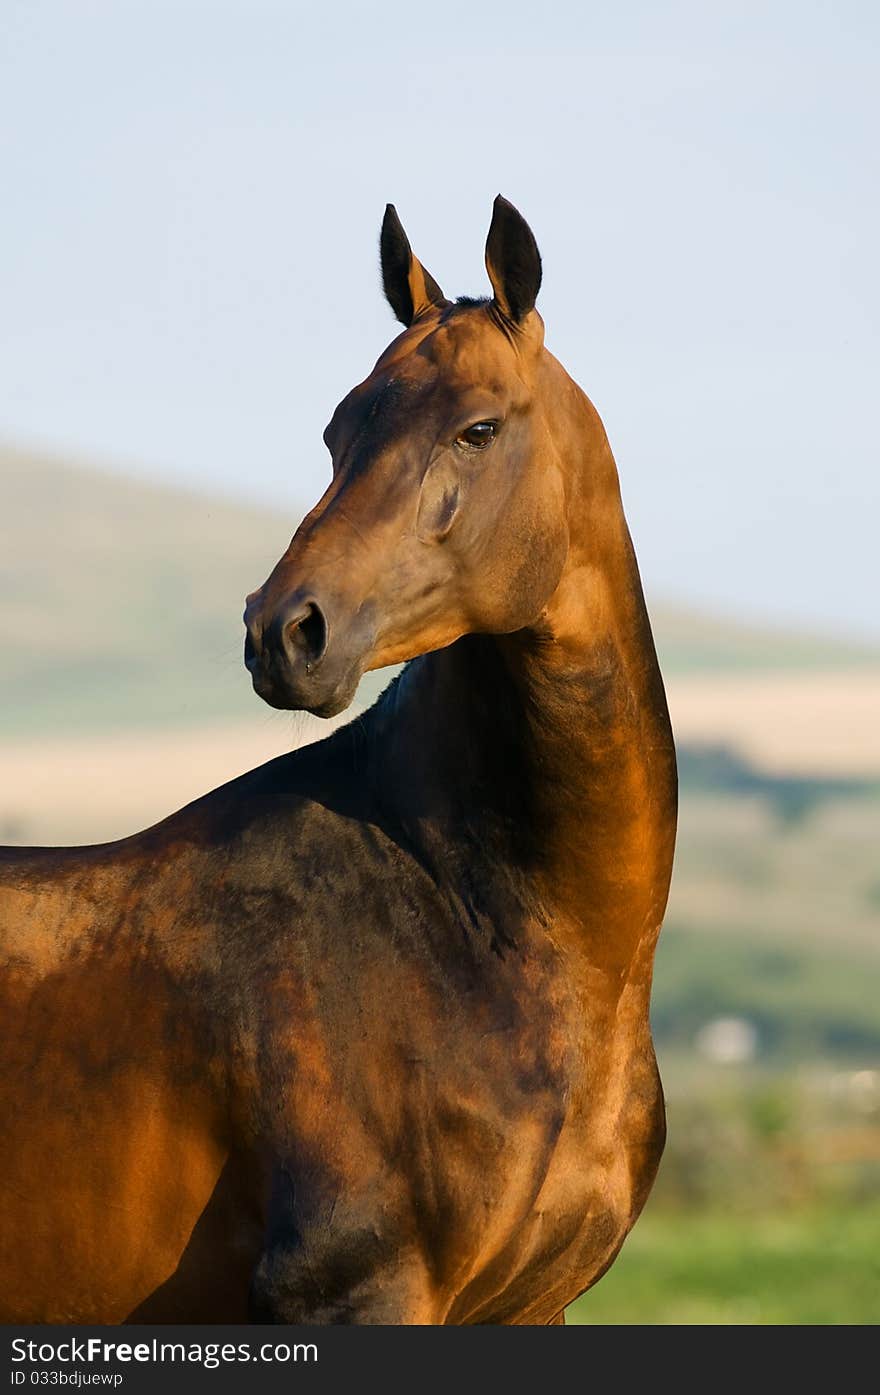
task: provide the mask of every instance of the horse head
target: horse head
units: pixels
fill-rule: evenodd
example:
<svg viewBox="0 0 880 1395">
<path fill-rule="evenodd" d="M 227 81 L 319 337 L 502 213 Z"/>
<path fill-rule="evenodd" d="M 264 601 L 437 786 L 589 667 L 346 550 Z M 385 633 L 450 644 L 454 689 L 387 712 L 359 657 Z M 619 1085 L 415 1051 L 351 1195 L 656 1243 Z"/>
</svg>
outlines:
<svg viewBox="0 0 880 1395">
<path fill-rule="evenodd" d="M 534 236 L 517 209 L 500 196 L 495 201 L 485 252 L 493 298 L 450 301 L 413 253 L 393 205 L 386 210 L 381 237 L 381 262 L 385 295 L 405 329 L 382 354 L 370 375 L 341 400 L 323 436 L 332 457 L 332 482 L 304 520 L 265 583 L 247 599 L 245 658 L 256 692 L 272 706 L 334 716 L 350 703 L 362 674 L 449 645 L 467 633 L 508 634 L 534 624 L 557 587 L 569 549 L 567 483 L 556 418 L 572 409 L 566 395 L 581 394 L 545 348 L 543 322 L 534 305 L 541 282 L 541 260 Z"/>
</svg>

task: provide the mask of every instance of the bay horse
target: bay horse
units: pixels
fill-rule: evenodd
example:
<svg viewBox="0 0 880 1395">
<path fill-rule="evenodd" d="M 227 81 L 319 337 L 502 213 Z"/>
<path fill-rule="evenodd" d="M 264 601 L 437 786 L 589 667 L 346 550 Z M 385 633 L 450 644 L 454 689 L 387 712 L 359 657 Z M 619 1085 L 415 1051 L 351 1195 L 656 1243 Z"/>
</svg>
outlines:
<svg viewBox="0 0 880 1395">
<path fill-rule="evenodd" d="M 404 329 L 336 410 L 326 432 L 333 479 L 263 586 L 247 599 L 245 659 L 256 692 L 272 706 L 330 716 L 346 709 L 365 670 L 407 664 L 373 708 L 316 745 L 283 756 L 217 789 L 143 833 L 99 847 L 2 850 L 2 1108 L 0 1306 L 4 1322 L 238 1321 L 319 1324 L 550 1324 L 610 1266 L 649 1193 L 664 1143 L 664 1107 L 648 1019 L 653 957 L 668 893 L 675 835 L 676 763 L 664 692 L 610 448 L 595 408 L 545 347 L 537 309 L 541 258 L 525 219 L 499 196 L 485 247 L 492 299 L 449 301 L 415 256 L 391 205 L 380 236 L 384 290 Z"/>
</svg>

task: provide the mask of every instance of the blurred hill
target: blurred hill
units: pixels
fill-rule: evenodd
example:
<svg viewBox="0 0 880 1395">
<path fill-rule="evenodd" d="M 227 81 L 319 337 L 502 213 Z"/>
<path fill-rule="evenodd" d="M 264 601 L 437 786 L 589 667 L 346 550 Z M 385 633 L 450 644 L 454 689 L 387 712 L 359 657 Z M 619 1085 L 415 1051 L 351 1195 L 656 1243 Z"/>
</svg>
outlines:
<svg viewBox="0 0 880 1395">
<path fill-rule="evenodd" d="M 253 719 L 258 710 L 241 659 L 243 597 L 262 582 L 286 546 L 300 516 L 297 510 L 272 512 L 99 471 L 6 446 L 0 448 L 0 732 L 5 737 L 45 731 L 76 732 Z M 849 644 L 747 626 L 658 605 L 651 616 L 665 676 L 722 676 L 880 668 L 880 652 Z M 372 698 L 386 680 L 376 675 L 367 677 L 365 698 Z"/>
<path fill-rule="evenodd" d="M 55 729 L 68 733 L 171 723 L 176 725 L 249 715 L 254 697 L 240 658 L 244 595 L 262 581 L 288 541 L 294 520 L 50 459 L 8 448 L 0 450 L 0 621 L 0 729 L 5 735 Z"/>
</svg>

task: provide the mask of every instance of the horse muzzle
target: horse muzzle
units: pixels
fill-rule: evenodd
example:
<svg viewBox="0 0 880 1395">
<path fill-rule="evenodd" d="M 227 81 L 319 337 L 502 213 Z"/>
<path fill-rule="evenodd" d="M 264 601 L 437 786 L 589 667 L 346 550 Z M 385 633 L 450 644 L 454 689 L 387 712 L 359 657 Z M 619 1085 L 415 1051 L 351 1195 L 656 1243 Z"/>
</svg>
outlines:
<svg viewBox="0 0 880 1395">
<path fill-rule="evenodd" d="M 244 616 L 245 630 L 244 663 L 251 675 L 255 692 L 271 706 L 283 710 L 305 710 L 322 717 L 335 716 L 350 704 L 365 666 L 371 638 L 366 617 L 360 610 L 353 624 L 336 619 L 331 626 L 327 607 L 309 589 L 300 589 L 269 609 L 258 592 L 249 597 Z"/>
</svg>

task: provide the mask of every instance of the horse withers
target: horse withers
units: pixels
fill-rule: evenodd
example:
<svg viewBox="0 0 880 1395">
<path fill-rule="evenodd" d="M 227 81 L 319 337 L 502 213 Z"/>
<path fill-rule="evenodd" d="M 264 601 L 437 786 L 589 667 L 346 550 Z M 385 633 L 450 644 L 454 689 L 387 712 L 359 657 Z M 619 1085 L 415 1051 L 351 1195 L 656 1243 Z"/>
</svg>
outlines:
<svg viewBox="0 0 880 1395">
<path fill-rule="evenodd" d="M 666 903 L 675 840 L 675 757 L 664 694 L 610 447 L 593 406 L 544 346 L 538 246 L 523 217 L 499 196 L 485 247 L 492 298 L 450 302 L 416 258 L 391 206 L 380 238 L 384 290 L 404 329 L 336 410 L 326 432 L 333 480 L 247 608 L 245 660 L 257 693 L 273 706 L 332 716 L 346 708 L 364 671 L 406 663 L 376 706 L 320 743 L 279 758 L 210 793 L 147 831 L 109 845 L 70 849 L 5 849 L 0 856 L 3 961 L 0 1311 L 7 1322 L 220 1321 L 549 1324 L 610 1265 L 647 1198 L 664 1142 L 664 1112 L 648 1018 L 654 950 Z"/>
</svg>

